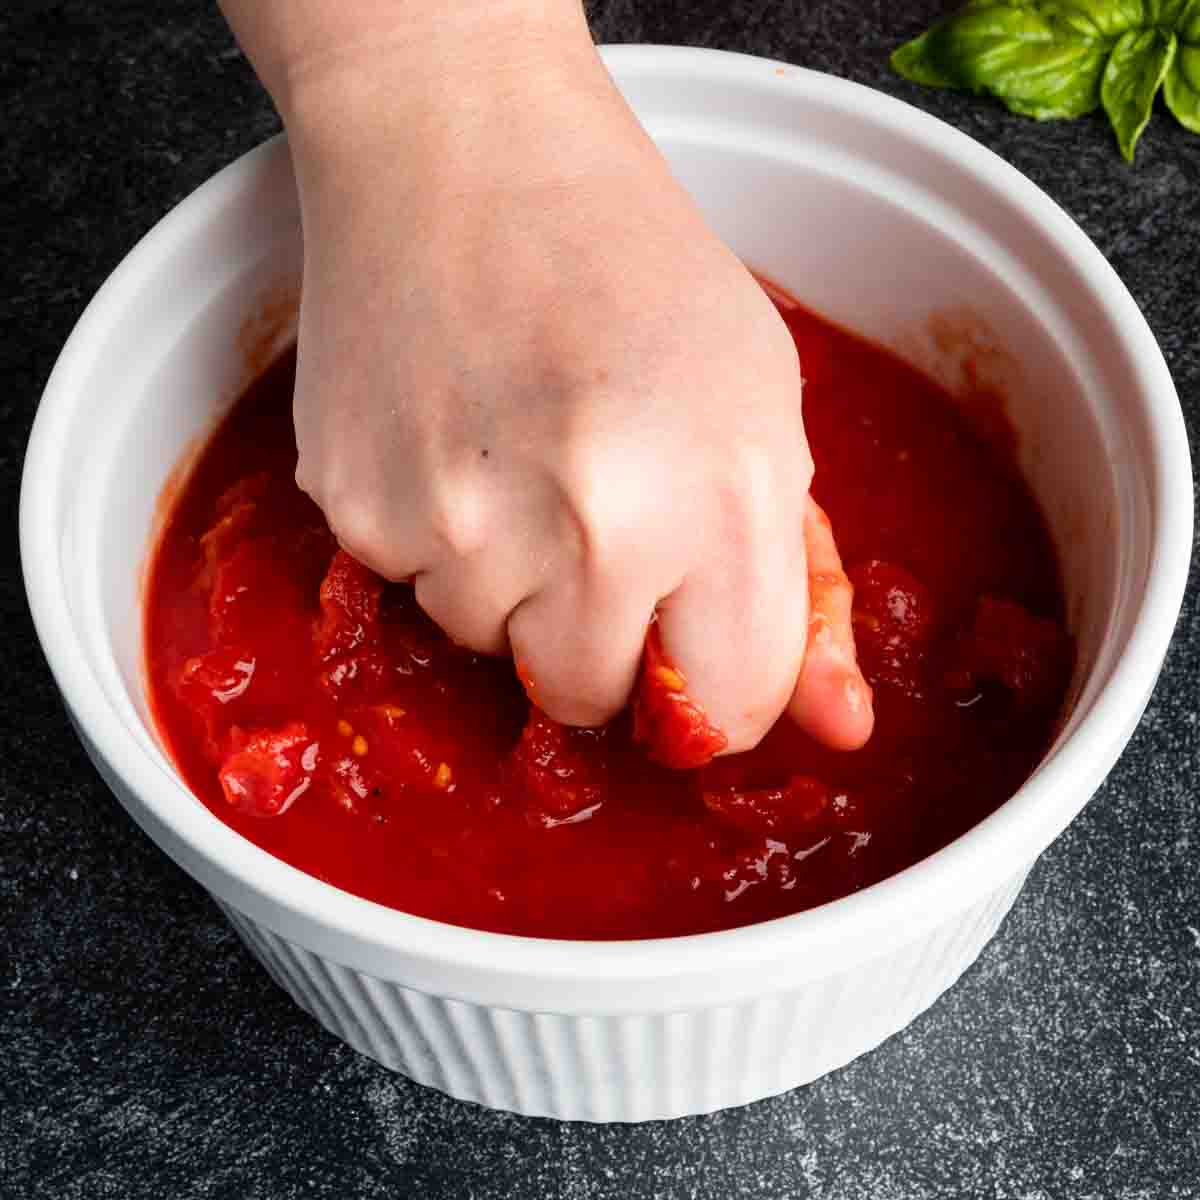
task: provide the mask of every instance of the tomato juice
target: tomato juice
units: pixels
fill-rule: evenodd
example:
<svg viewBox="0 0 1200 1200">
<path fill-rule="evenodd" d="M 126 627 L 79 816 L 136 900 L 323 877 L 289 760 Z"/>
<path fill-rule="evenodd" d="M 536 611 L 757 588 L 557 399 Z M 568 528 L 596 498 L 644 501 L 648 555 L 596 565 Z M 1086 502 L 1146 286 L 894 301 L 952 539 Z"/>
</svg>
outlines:
<svg viewBox="0 0 1200 1200">
<path fill-rule="evenodd" d="M 264 850 L 340 888 L 400 910 L 464 926 L 534 936 L 605 939 L 679 935 L 743 925 L 803 910 L 865 887 L 931 854 L 997 809 L 1030 774 L 1051 739 L 1073 665 L 1056 556 L 1042 517 L 1015 464 L 1011 439 L 971 424 L 970 408 L 891 354 L 798 307 L 783 306 L 805 374 L 805 420 L 816 465 L 814 496 L 829 515 L 855 592 L 854 625 L 861 666 L 874 691 L 877 730 L 864 750 L 845 754 L 819 747 L 783 717 L 756 750 L 680 771 L 650 761 L 626 713 L 601 730 L 566 729 L 532 707 L 510 661 L 482 657 L 452 644 L 418 609 L 410 586 L 382 582 L 338 548 L 319 510 L 294 484 L 296 452 L 291 419 L 294 351 L 276 362 L 250 387 L 214 435 L 179 496 L 151 564 L 145 622 L 150 697 L 159 730 L 186 783 L 215 814 Z M 655 656 L 652 671 L 665 689 L 639 719 L 652 722 L 672 701 L 673 667 Z M 718 733 L 698 724 L 691 744 L 701 761 L 720 745 Z"/>
</svg>

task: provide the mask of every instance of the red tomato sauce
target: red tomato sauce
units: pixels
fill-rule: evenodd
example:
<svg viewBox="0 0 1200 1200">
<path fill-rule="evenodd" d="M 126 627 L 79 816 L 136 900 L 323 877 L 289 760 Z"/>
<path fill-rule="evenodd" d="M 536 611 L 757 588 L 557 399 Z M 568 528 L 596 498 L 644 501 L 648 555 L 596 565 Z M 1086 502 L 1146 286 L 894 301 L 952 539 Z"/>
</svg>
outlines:
<svg viewBox="0 0 1200 1200">
<path fill-rule="evenodd" d="M 1073 665 L 1056 557 L 1043 520 L 1012 459 L 1012 438 L 973 429 L 969 409 L 892 355 L 798 308 L 784 311 L 803 364 L 805 419 L 817 468 L 813 494 L 829 515 L 855 592 L 854 625 L 861 663 L 875 694 L 876 730 L 865 750 L 844 754 L 820 748 L 783 718 L 756 750 L 682 771 L 653 762 L 633 732 L 677 765 L 704 761 L 722 745 L 651 638 L 635 711 L 596 731 L 563 728 L 531 706 L 511 664 L 454 647 L 418 609 L 410 586 L 384 583 L 337 548 L 320 512 L 293 484 L 296 456 L 290 409 L 296 357 L 286 354 L 247 391 L 215 434 L 178 499 L 152 563 L 146 606 L 147 673 L 157 726 L 186 783 L 221 820 L 270 853 L 340 888 L 404 911 L 468 927 L 535 936 L 606 939 L 680 935 L 737 926 L 804 910 L 870 885 L 936 851 L 998 808 L 1031 773 L 1052 734 Z"/>
</svg>

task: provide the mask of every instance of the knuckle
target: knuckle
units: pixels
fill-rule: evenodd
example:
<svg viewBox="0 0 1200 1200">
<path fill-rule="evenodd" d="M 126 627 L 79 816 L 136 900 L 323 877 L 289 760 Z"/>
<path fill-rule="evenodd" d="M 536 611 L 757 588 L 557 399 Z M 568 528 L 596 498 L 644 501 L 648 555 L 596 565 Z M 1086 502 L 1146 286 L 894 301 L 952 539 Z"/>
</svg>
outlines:
<svg viewBox="0 0 1200 1200">
<path fill-rule="evenodd" d="M 740 442 L 730 448 L 727 464 L 726 486 L 734 497 L 748 509 L 752 510 L 769 503 L 776 476 L 776 455 L 771 447 L 755 442 Z"/>
<path fill-rule="evenodd" d="M 371 505 L 358 500 L 335 494 L 324 501 L 323 508 L 329 526 L 340 546 L 359 560 L 369 565 L 380 560 L 384 545 L 380 536 L 381 525 Z"/>
<path fill-rule="evenodd" d="M 786 505 L 782 501 L 770 453 L 763 447 L 742 444 L 730 448 L 719 470 L 714 489 L 723 552 L 741 562 L 755 558 L 780 527 Z"/>
<path fill-rule="evenodd" d="M 317 494 L 309 493 L 322 510 L 329 528 L 341 548 L 366 566 L 389 579 L 403 578 L 411 569 L 396 559 L 396 548 L 387 535 L 387 524 L 377 502 L 371 499 L 369 490 L 326 487 Z"/>
<path fill-rule="evenodd" d="M 495 654 L 503 651 L 507 643 L 504 626 L 504 613 L 496 611 L 488 593 L 478 594 L 471 586 L 471 581 L 446 576 L 441 572 L 419 572 L 414 581 L 415 597 L 420 607 L 455 644 L 482 654 Z"/>
<path fill-rule="evenodd" d="M 724 515 L 726 535 L 733 541 L 744 543 L 752 554 L 759 554 L 772 545 L 789 544 L 801 538 L 811 476 L 811 461 L 802 442 L 794 455 L 766 441 L 731 446 L 720 477 L 719 491 Z"/>
<path fill-rule="evenodd" d="M 440 488 L 427 500 L 425 518 L 429 530 L 442 555 L 452 559 L 468 558 L 478 553 L 487 542 L 485 505 L 476 491 L 468 485 L 451 484 Z"/>
<path fill-rule="evenodd" d="M 316 475 L 313 471 L 307 457 L 302 453 L 299 458 L 294 478 L 297 487 L 319 505 L 321 505 L 321 497 Z"/>
<path fill-rule="evenodd" d="M 622 488 L 621 481 L 628 467 L 615 462 L 606 447 L 594 440 L 584 440 L 566 448 L 557 476 L 560 509 L 566 515 L 562 535 L 566 543 L 568 561 L 588 563 L 591 570 L 609 570 L 620 557 L 639 510 L 645 511 L 646 493 L 636 489 Z"/>
</svg>

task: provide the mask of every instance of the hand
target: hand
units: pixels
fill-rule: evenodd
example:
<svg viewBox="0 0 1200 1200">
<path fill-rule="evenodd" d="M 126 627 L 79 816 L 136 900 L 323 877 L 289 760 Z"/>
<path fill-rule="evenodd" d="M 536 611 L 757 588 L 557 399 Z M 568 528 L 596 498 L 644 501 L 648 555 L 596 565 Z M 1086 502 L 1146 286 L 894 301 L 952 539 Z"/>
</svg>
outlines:
<svg viewBox="0 0 1200 1200">
<path fill-rule="evenodd" d="M 854 664 L 847 584 L 827 527 L 808 507 L 812 465 L 801 418 L 801 379 L 792 337 L 753 278 L 708 228 L 616 92 L 588 39 L 581 15 L 529 38 L 514 62 L 501 53 L 415 74 L 407 42 L 379 41 L 305 59 L 285 90 L 305 228 L 305 268 L 295 409 L 300 484 L 320 504 L 342 546 L 383 576 L 414 580 L 418 601 L 452 638 L 485 653 L 513 653 L 544 711 L 566 724 L 602 724 L 627 702 L 655 611 L 666 656 L 686 675 L 689 695 L 727 736 L 729 752 L 754 746 L 786 706 L 813 735 L 837 747 L 860 746 L 872 729 L 870 692 Z M 816 605 L 810 638 L 810 571 Z"/>
</svg>

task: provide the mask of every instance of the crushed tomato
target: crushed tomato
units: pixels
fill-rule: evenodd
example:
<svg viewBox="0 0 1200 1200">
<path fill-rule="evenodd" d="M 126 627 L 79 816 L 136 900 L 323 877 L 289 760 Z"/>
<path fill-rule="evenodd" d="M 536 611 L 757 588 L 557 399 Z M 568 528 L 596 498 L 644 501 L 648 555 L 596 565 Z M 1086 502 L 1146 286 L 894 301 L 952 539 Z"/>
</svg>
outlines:
<svg viewBox="0 0 1200 1200">
<path fill-rule="evenodd" d="M 291 416 L 294 352 L 267 369 L 220 426 L 179 498 L 152 563 L 146 606 L 147 671 L 157 725 L 187 783 L 214 813 L 261 848 L 343 889 L 412 913 L 480 929 L 572 939 L 671 936 L 741 925 L 810 908 L 884 878 L 945 845 L 998 807 L 1029 775 L 1052 734 L 1073 665 L 1055 556 L 1040 513 L 1014 466 L 1011 430 L 996 434 L 994 401 L 976 430 L 967 405 L 887 353 L 795 306 L 782 307 L 806 372 L 805 419 L 817 468 L 813 494 L 831 518 L 855 593 L 853 620 L 861 665 L 875 692 L 876 732 L 865 750 L 846 754 L 819 747 L 783 718 L 751 753 L 713 758 L 725 741 L 686 694 L 686 679 L 665 657 L 652 625 L 632 709 L 598 731 L 563 728 L 531 704 L 512 664 L 456 648 L 420 611 L 409 586 L 385 583 L 338 548 L 318 509 L 297 489 Z"/>
</svg>

